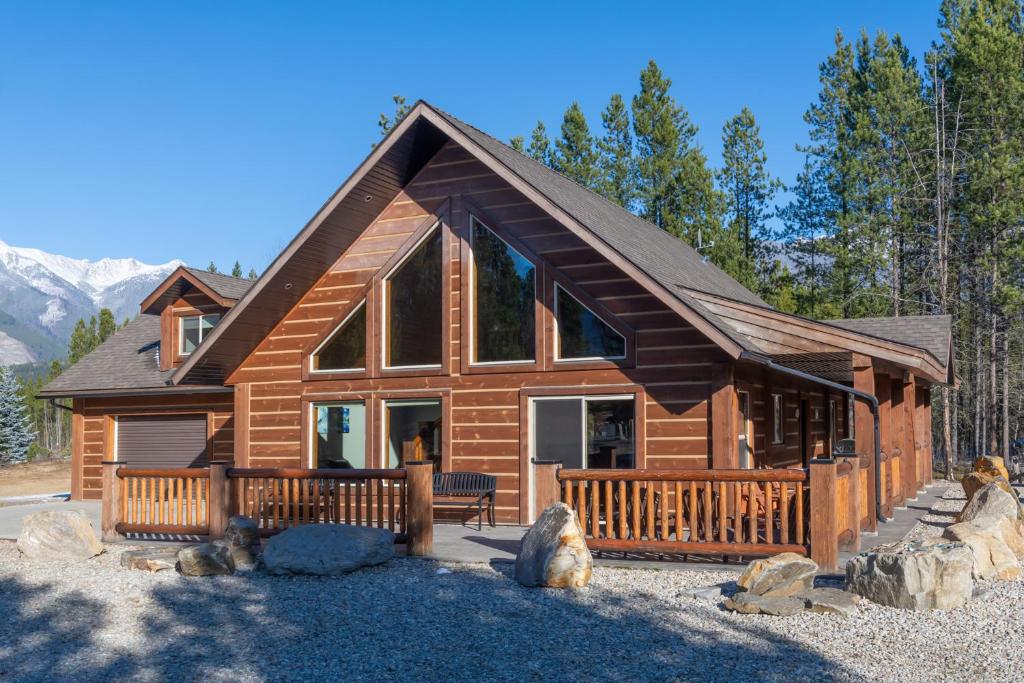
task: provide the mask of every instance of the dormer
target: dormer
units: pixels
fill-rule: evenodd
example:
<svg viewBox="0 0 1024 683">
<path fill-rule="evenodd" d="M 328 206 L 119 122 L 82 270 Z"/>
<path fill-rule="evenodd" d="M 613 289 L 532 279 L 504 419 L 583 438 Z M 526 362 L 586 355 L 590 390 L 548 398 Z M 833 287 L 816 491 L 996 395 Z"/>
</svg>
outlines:
<svg viewBox="0 0 1024 683">
<path fill-rule="evenodd" d="M 141 304 L 141 313 L 161 316 L 161 335 L 159 351 L 160 367 L 161 371 L 176 368 L 195 352 L 226 313 L 235 305 L 253 283 L 248 280 L 182 266 L 173 271 Z"/>
</svg>

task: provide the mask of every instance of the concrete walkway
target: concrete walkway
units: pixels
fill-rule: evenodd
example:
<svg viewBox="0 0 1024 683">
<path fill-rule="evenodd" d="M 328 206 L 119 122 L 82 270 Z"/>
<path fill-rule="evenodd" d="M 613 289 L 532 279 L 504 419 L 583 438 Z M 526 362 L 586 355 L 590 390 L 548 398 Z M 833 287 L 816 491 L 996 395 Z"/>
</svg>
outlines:
<svg viewBox="0 0 1024 683">
<path fill-rule="evenodd" d="M 0 539 L 6 539 L 15 540 L 19 536 L 24 518 L 33 513 L 48 510 L 78 510 L 84 512 L 89 518 L 95 531 L 99 536 L 101 507 L 100 501 L 48 501 L 34 503 L 11 505 L 0 507 Z"/>
<path fill-rule="evenodd" d="M 916 524 L 920 518 L 926 515 L 946 491 L 946 487 L 938 484 L 927 486 L 925 491 L 918 494 L 917 499 L 909 501 L 904 508 L 896 508 L 894 512 L 894 518 L 885 523 L 879 523 L 877 533 L 861 533 L 861 548 L 859 552 L 865 552 L 882 545 L 897 542 L 903 539 Z M 845 552 L 840 554 L 839 563 L 841 568 L 857 553 Z"/>
</svg>

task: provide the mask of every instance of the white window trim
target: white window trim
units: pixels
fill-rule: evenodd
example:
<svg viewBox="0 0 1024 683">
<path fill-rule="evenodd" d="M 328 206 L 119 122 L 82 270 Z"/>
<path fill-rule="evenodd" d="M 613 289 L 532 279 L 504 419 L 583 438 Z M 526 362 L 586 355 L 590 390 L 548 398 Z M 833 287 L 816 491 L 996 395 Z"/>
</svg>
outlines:
<svg viewBox="0 0 1024 683">
<path fill-rule="evenodd" d="M 443 368 L 444 358 L 441 363 L 434 364 L 412 365 L 400 365 L 396 366 L 387 364 L 387 350 L 389 342 L 388 328 L 387 291 L 389 280 L 408 260 L 441 226 L 440 220 L 433 225 L 381 279 L 380 305 L 381 313 L 381 368 L 385 370 L 403 370 L 434 369 Z M 445 255 L 442 249 L 442 278 L 444 271 L 444 261 Z M 442 330 L 442 335 L 450 334 L 450 330 Z M 442 317 L 445 302 L 441 301 Z M 443 297 L 444 291 L 445 283 L 441 290 Z M 442 337 L 442 355 L 444 346 Z"/>
<path fill-rule="evenodd" d="M 533 285 L 534 315 L 536 321 L 537 283 L 537 265 L 505 240 L 482 220 L 470 212 L 470 220 L 469 241 L 470 251 L 468 281 L 467 290 L 469 318 L 467 322 L 469 343 L 469 365 L 476 367 L 515 365 L 531 365 L 537 363 L 536 343 L 537 335 L 536 324 L 534 331 L 534 359 L 495 361 L 478 361 L 474 358 L 476 353 L 475 326 L 476 313 L 475 306 L 475 254 L 473 242 L 473 223 L 477 222 L 511 250 L 534 267 Z"/>
<path fill-rule="evenodd" d="M 327 369 L 316 369 L 314 366 L 314 358 L 332 340 L 360 309 L 365 309 L 366 301 L 364 298 L 325 338 L 308 356 L 308 366 L 310 374 L 322 374 L 356 372 L 362 372 L 366 370 L 365 363 L 363 367 L 353 368 Z M 367 353 L 364 349 L 364 362 Z"/>
<path fill-rule="evenodd" d="M 581 301 L 565 288 L 556 282 L 554 293 L 554 326 L 555 330 L 554 349 L 554 356 L 555 362 L 565 363 L 610 360 L 623 360 L 627 358 L 628 352 L 628 339 L 623 335 L 603 317 Z M 562 291 L 606 325 L 618 336 L 623 340 L 624 353 L 622 355 L 563 358 L 560 354 L 560 332 L 558 303 L 559 299 L 559 291 Z"/>
<path fill-rule="evenodd" d="M 315 448 L 316 440 L 316 409 L 319 407 L 333 407 L 351 405 L 360 405 L 364 407 L 364 411 L 367 410 L 367 401 L 355 399 L 350 401 L 342 400 L 314 401 L 309 403 L 309 431 L 307 461 L 310 469 L 317 469 Z M 366 439 L 364 435 L 364 465 L 369 456 Z"/>
<path fill-rule="evenodd" d="M 197 318 L 200 320 L 199 330 L 200 339 L 196 346 L 197 350 L 205 338 L 202 326 L 202 319 L 206 317 L 218 316 L 218 322 L 212 327 L 216 327 L 224 316 L 219 313 L 206 313 L 208 314 L 178 316 L 177 324 L 178 330 L 178 357 L 190 356 L 192 352 L 184 350 L 184 322 L 186 319 Z"/>
<path fill-rule="evenodd" d="M 536 425 L 535 408 L 537 402 L 557 400 L 579 400 L 581 411 L 581 446 L 582 450 L 581 461 L 583 469 L 587 469 L 587 433 L 586 406 L 587 402 L 604 401 L 632 401 L 634 406 L 634 422 L 637 418 L 637 394 L 591 394 L 579 395 L 570 394 L 566 395 L 552 395 L 529 397 L 529 413 L 528 448 L 531 460 L 536 457 L 535 438 Z M 634 469 L 636 469 L 637 460 L 636 456 L 637 444 L 637 435 L 634 430 L 633 439 L 633 457 Z"/>
</svg>

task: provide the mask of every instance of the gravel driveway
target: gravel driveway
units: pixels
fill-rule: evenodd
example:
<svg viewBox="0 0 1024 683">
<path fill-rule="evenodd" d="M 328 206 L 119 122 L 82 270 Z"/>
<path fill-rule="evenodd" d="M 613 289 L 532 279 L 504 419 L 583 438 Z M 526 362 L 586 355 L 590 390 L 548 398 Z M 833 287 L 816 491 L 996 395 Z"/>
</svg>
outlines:
<svg viewBox="0 0 1024 683">
<path fill-rule="evenodd" d="M 946 612 L 912 613 L 865 604 L 854 618 L 810 614 L 798 617 L 741 616 L 722 611 L 717 604 L 685 597 L 681 590 L 736 578 L 737 572 L 677 571 L 597 567 L 591 587 L 579 592 L 522 589 L 509 578 L 510 565 L 446 565 L 451 573 L 437 574 L 438 562 L 398 558 L 385 566 L 334 579 L 245 576 L 195 578 L 122 570 L 117 563 L 122 546 L 84 563 L 61 565 L 23 561 L 12 542 L 0 542 L 0 680 L 214 680 L 422 680 L 426 681 L 507 680 L 766 680 L 1019 681 L 1024 667 L 1024 582 L 990 584 L 987 593 L 965 608 Z"/>
</svg>

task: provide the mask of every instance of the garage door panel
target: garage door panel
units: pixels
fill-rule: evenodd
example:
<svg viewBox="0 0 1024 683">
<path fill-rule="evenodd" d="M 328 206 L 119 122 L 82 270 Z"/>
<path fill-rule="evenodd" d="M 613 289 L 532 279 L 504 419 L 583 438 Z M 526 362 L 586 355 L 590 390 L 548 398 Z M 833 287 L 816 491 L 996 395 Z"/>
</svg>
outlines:
<svg viewBox="0 0 1024 683">
<path fill-rule="evenodd" d="M 130 467 L 141 468 L 166 467 L 176 468 L 187 467 L 204 467 L 208 465 L 207 442 L 207 416 L 203 414 L 185 415 L 122 416 L 117 418 L 117 459 Z"/>
</svg>

